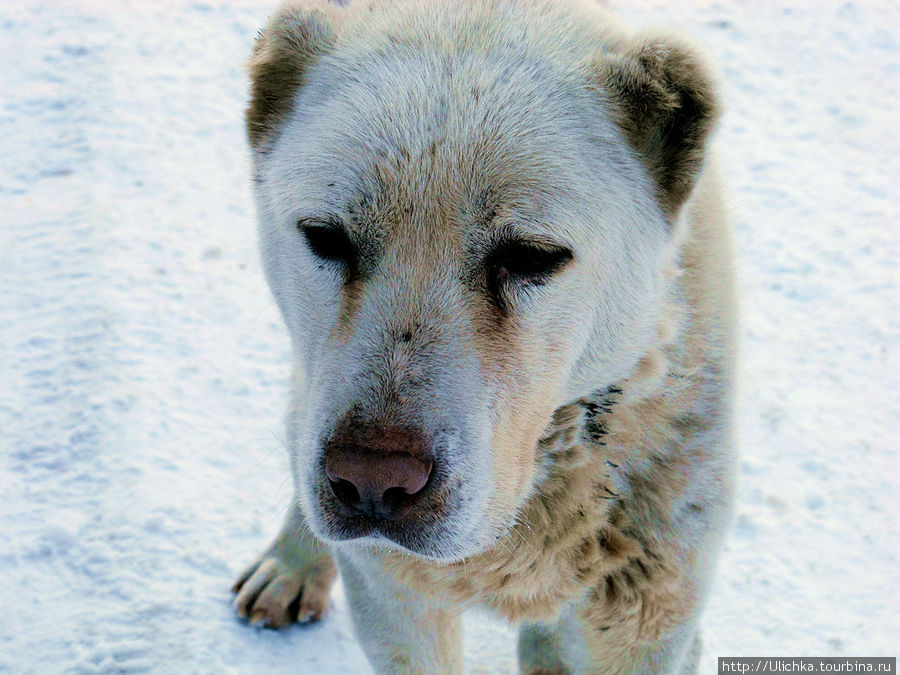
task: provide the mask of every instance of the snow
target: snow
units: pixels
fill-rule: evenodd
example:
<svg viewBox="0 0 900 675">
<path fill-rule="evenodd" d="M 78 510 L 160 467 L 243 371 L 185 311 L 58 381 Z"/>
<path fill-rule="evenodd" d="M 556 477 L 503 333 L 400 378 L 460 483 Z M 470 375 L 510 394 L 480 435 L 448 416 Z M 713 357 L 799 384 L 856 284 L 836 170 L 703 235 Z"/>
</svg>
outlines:
<svg viewBox="0 0 900 675">
<path fill-rule="evenodd" d="M 54 2 L 7 0 L 0 8 L 0 425 L 0 672 L 247 672 L 368 673 L 339 585 L 327 620 L 278 632 L 252 628 L 233 617 L 228 589 L 233 576 L 275 535 L 290 494 L 281 418 L 286 405 L 289 345 L 258 266 L 242 115 L 247 90 L 241 64 L 274 1 L 237 0 L 227 3 L 145 0 Z M 714 672 L 716 655 L 895 655 L 900 631 L 896 600 L 900 597 L 897 442 L 900 437 L 900 297 L 897 270 L 900 251 L 900 97 L 899 6 L 888 2 L 730 3 L 696 0 L 676 9 L 661 0 L 610 3 L 635 25 L 664 23 L 681 27 L 709 49 L 722 70 L 728 112 L 718 136 L 735 203 L 742 296 L 741 378 L 738 435 L 742 456 L 738 513 L 704 621 L 705 649 L 701 672 Z M 515 670 L 514 632 L 484 615 L 466 618 L 465 647 L 469 673 L 506 673 Z"/>
</svg>

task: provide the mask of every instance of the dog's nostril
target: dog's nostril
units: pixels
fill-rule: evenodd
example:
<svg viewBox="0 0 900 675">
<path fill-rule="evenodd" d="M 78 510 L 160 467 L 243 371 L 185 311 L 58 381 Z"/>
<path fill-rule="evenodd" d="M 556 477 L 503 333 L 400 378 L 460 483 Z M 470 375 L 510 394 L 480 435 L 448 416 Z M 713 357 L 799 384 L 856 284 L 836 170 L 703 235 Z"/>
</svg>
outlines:
<svg viewBox="0 0 900 675">
<path fill-rule="evenodd" d="M 338 499 L 347 506 L 351 506 L 360 502 L 360 496 L 359 492 L 354 484 L 346 480 L 339 479 L 329 481 L 333 492 Z"/>
<path fill-rule="evenodd" d="M 419 495 L 423 488 L 413 493 L 409 493 L 404 487 L 393 487 L 386 490 L 382 496 L 382 502 L 385 508 L 390 511 L 399 512 L 404 509 L 413 505 L 418 501 Z"/>
</svg>

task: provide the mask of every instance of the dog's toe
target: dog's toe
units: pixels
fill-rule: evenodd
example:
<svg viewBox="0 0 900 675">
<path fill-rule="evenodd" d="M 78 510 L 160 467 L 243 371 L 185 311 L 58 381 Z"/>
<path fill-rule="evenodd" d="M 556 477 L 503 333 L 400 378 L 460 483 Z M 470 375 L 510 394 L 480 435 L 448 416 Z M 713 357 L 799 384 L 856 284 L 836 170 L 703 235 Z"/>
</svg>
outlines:
<svg viewBox="0 0 900 675">
<path fill-rule="evenodd" d="M 321 575 L 315 578 L 310 579 L 304 587 L 296 616 L 298 622 L 318 621 L 327 610 L 329 605 L 329 594 L 334 578 Z"/>
<path fill-rule="evenodd" d="M 287 572 L 271 578 L 255 599 L 250 610 L 250 622 L 256 625 L 261 624 L 271 628 L 277 628 L 282 627 L 294 621 L 296 616 L 292 609 L 292 605 L 296 605 L 301 596 L 303 588 L 303 576 L 296 572 Z"/>
</svg>

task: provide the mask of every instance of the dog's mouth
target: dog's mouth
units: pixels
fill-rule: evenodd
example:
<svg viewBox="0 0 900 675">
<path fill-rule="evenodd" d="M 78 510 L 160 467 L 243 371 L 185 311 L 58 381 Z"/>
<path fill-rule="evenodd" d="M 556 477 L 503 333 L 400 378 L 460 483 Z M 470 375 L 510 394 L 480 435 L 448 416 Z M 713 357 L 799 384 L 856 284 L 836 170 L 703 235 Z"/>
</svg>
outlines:
<svg viewBox="0 0 900 675">
<path fill-rule="evenodd" d="M 388 548 L 396 549 L 430 558 L 435 555 L 439 547 L 434 545 L 433 537 L 426 534 L 423 528 L 413 528 L 407 524 L 385 519 L 372 519 L 359 516 L 343 519 L 335 530 L 336 538 L 342 541 L 357 540 L 362 540 L 368 543 L 384 545 Z"/>
<path fill-rule="evenodd" d="M 401 488 L 393 488 L 377 498 L 361 492 L 346 481 L 334 480 L 321 468 L 315 490 L 320 525 L 324 527 L 323 537 L 332 541 L 362 540 L 430 558 L 444 558 L 451 547 L 451 516 L 462 499 L 460 488 L 463 482 L 460 478 L 447 475 L 440 464 L 434 463 L 423 486 L 412 494 Z"/>
</svg>

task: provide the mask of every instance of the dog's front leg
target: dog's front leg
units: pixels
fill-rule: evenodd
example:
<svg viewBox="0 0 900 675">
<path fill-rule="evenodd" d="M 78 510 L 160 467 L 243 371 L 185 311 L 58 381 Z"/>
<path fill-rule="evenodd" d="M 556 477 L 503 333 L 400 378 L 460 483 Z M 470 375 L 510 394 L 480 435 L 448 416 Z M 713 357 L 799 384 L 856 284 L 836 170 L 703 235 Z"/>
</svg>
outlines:
<svg viewBox="0 0 900 675">
<path fill-rule="evenodd" d="M 520 670 L 523 675 L 585 673 L 591 673 L 591 655 L 585 641 L 583 628 L 573 606 L 566 606 L 555 623 L 525 623 L 520 626 L 518 652 Z"/>
<path fill-rule="evenodd" d="M 398 583 L 384 566 L 384 562 L 376 553 L 355 548 L 336 551 L 336 557 L 347 594 L 358 638 L 376 673 L 462 673 L 462 646 L 459 610 L 451 604 L 445 604 L 417 593 Z"/>
<path fill-rule="evenodd" d="M 583 621 L 568 607 L 555 624 L 525 624 L 521 627 L 518 648 L 520 669 L 523 675 L 553 674 L 600 675 L 693 675 L 697 672 L 700 653 L 700 641 L 695 619 L 690 619 L 658 639 L 641 639 L 635 636 L 636 630 L 627 621 L 611 628 L 604 626 L 599 630 L 588 621 Z"/>
<path fill-rule="evenodd" d="M 319 619 L 328 606 L 328 596 L 337 574 L 334 562 L 326 546 L 311 534 L 295 497 L 279 534 L 272 543 L 239 577 L 232 589 L 236 594 L 234 606 L 238 614 L 254 623 L 261 623 L 271 628 L 278 628 L 296 621 L 302 622 Z"/>
</svg>

